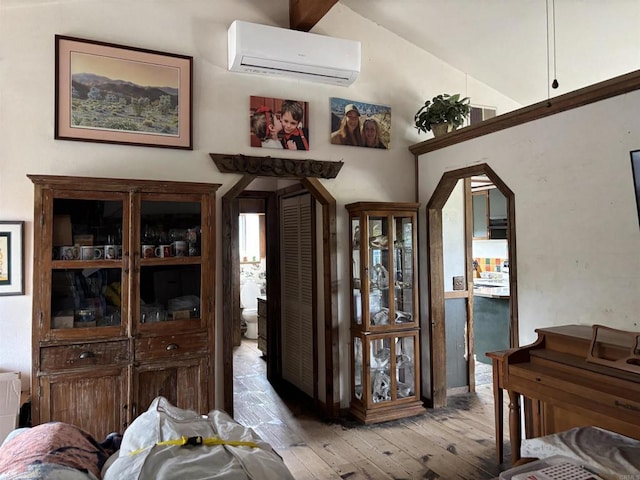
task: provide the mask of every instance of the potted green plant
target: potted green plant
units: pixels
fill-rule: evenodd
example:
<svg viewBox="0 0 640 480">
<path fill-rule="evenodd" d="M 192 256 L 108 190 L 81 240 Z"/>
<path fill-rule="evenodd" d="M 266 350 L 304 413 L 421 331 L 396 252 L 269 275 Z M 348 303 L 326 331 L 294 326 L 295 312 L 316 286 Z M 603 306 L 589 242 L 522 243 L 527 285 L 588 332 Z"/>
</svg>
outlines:
<svg viewBox="0 0 640 480">
<path fill-rule="evenodd" d="M 443 94 L 433 97 L 432 100 L 427 100 L 415 115 L 415 126 L 419 132 L 425 132 L 433 130 L 434 136 L 438 136 L 445 133 L 456 129 L 463 124 L 470 112 L 470 100 L 468 97 L 460 98 L 460 94 L 451 95 L 447 94 Z"/>
</svg>

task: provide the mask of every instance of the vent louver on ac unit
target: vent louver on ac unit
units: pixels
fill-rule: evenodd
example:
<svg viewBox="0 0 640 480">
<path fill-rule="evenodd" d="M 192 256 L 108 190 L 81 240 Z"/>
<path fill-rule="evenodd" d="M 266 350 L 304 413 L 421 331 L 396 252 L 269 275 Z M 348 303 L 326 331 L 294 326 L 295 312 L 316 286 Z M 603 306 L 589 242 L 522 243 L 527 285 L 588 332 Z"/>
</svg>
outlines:
<svg viewBox="0 0 640 480">
<path fill-rule="evenodd" d="M 361 52 L 360 42 L 239 21 L 234 21 L 228 31 L 228 67 L 230 71 L 257 74 L 287 76 L 312 81 L 346 86 L 354 82 L 360 70 Z"/>
</svg>

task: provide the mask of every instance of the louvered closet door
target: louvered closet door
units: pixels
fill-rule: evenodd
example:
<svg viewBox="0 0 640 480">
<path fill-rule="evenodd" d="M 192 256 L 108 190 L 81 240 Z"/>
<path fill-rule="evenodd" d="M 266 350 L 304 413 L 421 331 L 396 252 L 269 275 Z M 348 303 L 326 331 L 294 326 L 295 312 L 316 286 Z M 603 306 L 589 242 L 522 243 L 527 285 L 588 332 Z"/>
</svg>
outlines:
<svg viewBox="0 0 640 480">
<path fill-rule="evenodd" d="M 314 338 L 313 325 L 313 255 L 312 198 L 310 194 L 283 199 L 281 205 L 281 276 L 283 280 L 281 308 L 282 322 L 282 358 L 283 378 L 313 398 L 314 394 L 313 345 Z"/>
</svg>

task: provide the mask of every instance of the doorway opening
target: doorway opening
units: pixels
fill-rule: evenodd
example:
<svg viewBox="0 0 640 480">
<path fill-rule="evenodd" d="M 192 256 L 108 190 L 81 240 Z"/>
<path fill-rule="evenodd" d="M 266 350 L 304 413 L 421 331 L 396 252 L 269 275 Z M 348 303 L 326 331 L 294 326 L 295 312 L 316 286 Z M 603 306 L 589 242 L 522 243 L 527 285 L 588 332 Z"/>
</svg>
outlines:
<svg viewBox="0 0 640 480">
<path fill-rule="evenodd" d="M 427 206 L 428 225 L 427 230 L 429 285 L 429 316 L 428 327 L 423 329 L 422 339 L 428 346 L 429 366 L 421 370 L 428 373 L 422 380 L 427 403 L 435 408 L 446 406 L 448 395 L 475 389 L 474 303 L 474 279 L 474 272 L 479 273 L 474 267 L 474 258 L 485 258 L 474 256 L 473 243 L 473 201 L 471 193 L 472 177 L 484 178 L 504 196 L 506 216 L 505 223 L 506 251 L 509 269 L 508 281 L 508 348 L 518 347 L 517 274 L 515 223 L 515 195 L 486 163 L 475 166 L 447 172 L 442 177 Z M 463 212 L 462 243 L 452 247 L 448 222 L 451 217 L 447 211 L 449 200 L 457 188 L 462 194 Z M 464 378 L 465 385 L 452 385 L 452 371 L 456 369 Z M 454 288 L 448 284 L 451 279 Z M 487 277 L 487 283 L 493 279 Z"/>
<path fill-rule="evenodd" d="M 219 170 L 224 173 L 241 173 L 245 175 L 222 197 L 222 283 L 223 298 L 230 300 L 222 305 L 222 364 L 221 369 L 223 388 L 221 408 L 233 416 L 234 389 L 233 384 L 233 355 L 234 345 L 239 344 L 239 329 L 235 328 L 234 320 L 239 312 L 239 276 L 238 233 L 237 228 L 238 209 L 237 198 L 251 182 L 260 176 L 285 178 L 296 180 L 310 193 L 320 207 L 318 219 L 322 233 L 317 249 L 322 263 L 322 295 L 317 302 L 322 304 L 322 313 L 318 351 L 313 354 L 324 362 L 317 367 L 323 389 L 315 400 L 320 413 L 330 418 L 338 416 L 340 402 L 339 379 L 339 353 L 336 335 L 338 328 L 337 291 L 333 286 L 337 284 L 336 221 L 336 201 L 318 179 L 334 179 L 342 166 L 342 162 L 282 159 L 267 157 L 232 156 L 221 154 L 210 154 Z M 282 372 L 278 339 L 281 326 L 277 319 L 267 326 L 267 376 L 270 382 L 277 382 Z M 272 294 L 273 289 L 280 289 L 278 242 L 267 242 L 267 297 L 278 299 L 280 293 Z M 277 219 L 277 198 L 274 194 L 266 200 L 266 218 L 267 232 L 274 231 L 270 219 Z M 279 305 L 275 302 L 269 302 L 267 317 L 274 311 L 274 318 L 278 319 Z"/>
</svg>

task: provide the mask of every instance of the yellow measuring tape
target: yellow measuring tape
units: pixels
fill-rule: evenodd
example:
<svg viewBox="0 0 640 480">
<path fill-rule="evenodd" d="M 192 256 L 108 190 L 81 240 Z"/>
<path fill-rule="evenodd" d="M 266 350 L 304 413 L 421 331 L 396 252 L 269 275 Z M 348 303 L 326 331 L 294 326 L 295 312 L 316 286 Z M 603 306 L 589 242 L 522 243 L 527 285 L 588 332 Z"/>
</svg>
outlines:
<svg viewBox="0 0 640 480">
<path fill-rule="evenodd" d="M 197 446 L 204 445 L 208 446 L 219 445 L 240 446 L 244 446 L 252 448 L 260 448 L 259 445 L 254 442 L 246 441 L 240 441 L 224 440 L 218 437 L 209 437 L 205 438 L 201 436 L 197 436 L 191 437 L 183 436 L 177 440 L 169 440 L 158 442 L 154 445 L 161 446 Z M 129 453 L 132 456 L 152 447 L 144 447 Z"/>
</svg>

